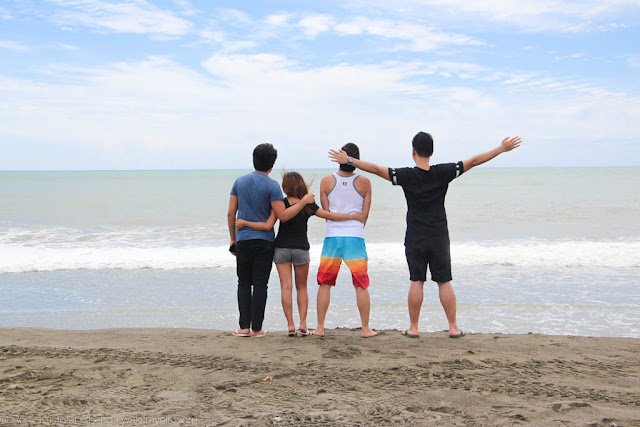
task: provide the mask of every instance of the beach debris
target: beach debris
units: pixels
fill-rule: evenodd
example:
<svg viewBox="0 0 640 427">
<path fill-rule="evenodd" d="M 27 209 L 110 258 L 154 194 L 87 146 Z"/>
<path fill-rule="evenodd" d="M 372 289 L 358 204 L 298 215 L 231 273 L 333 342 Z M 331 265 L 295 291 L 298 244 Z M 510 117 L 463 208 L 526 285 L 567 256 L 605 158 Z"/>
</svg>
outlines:
<svg viewBox="0 0 640 427">
<path fill-rule="evenodd" d="M 9 391 L 10 390 L 23 390 L 26 388 L 20 384 L 12 384 L 8 386 Z"/>
<path fill-rule="evenodd" d="M 272 378 L 271 374 L 267 374 L 267 376 L 263 378 L 255 377 L 253 377 L 257 379 L 261 382 L 264 382 L 273 381 L 273 376 Z"/>
</svg>

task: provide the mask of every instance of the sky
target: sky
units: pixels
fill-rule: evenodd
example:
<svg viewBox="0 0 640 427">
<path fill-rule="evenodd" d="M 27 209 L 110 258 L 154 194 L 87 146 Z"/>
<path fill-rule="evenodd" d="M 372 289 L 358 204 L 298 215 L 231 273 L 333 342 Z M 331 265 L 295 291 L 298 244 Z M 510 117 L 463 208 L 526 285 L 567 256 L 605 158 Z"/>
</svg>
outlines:
<svg viewBox="0 0 640 427">
<path fill-rule="evenodd" d="M 640 166 L 640 0 L 324 0 L 260 1 L 170 0 L 1 0 L 0 5 L 0 170 L 215 169 L 252 168 L 251 153 L 256 144 L 270 142 L 278 149 L 277 168 L 332 168 L 326 152 L 352 141 L 360 146 L 362 159 L 395 167 L 412 165 L 411 139 L 419 130 L 433 134 L 435 142 L 434 163 L 462 160 L 496 147 L 505 136 L 522 136 L 523 146 L 492 161 L 493 167 Z"/>
</svg>

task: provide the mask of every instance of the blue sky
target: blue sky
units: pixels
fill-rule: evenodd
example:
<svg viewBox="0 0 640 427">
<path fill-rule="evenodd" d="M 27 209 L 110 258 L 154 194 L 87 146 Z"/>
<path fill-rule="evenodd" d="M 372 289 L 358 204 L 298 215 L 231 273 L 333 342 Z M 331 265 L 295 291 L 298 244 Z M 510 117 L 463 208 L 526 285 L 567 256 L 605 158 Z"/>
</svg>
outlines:
<svg viewBox="0 0 640 427">
<path fill-rule="evenodd" d="M 88 0 L 3 0 L 0 6 L 0 170 L 151 169 L 251 168 L 251 151 L 258 142 L 272 142 L 279 151 L 278 168 L 331 167 L 325 153 L 350 141 L 359 144 L 363 159 L 394 166 L 410 165 L 412 136 L 420 130 L 434 134 L 436 146 L 433 162 L 457 161 L 494 147 L 504 136 L 523 136 L 522 148 L 496 159 L 494 166 L 640 166 L 640 28 L 640 0 L 496 0 L 250 1 L 140 0 L 118 1 Z"/>
</svg>

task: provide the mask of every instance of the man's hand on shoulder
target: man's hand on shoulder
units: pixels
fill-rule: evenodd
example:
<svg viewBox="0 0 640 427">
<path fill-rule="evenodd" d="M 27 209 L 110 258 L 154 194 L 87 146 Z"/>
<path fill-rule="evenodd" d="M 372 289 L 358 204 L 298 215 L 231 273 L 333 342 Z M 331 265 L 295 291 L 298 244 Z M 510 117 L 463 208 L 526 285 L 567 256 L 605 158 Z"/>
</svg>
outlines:
<svg viewBox="0 0 640 427">
<path fill-rule="evenodd" d="M 311 193 L 307 193 L 302 199 L 302 202 L 305 204 L 310 204 L 315 203 L 315 195 Z"/>
</svg>

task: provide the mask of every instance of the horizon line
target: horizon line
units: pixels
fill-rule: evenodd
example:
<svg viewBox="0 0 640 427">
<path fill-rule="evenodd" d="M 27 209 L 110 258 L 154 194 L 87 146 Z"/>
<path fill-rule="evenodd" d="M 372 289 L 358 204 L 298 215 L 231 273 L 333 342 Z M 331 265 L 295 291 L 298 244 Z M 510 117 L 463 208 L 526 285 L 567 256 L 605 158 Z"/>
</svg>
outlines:
<svg viewBox="0 0 640 427">
<path fill-rule="evenodd" d="M 0 173 L 12 173 L 21 172 L 30 173 L 65 172 L 174 172 L 193 172 L 216 171 L 251 171 L 255 169 L 251 168 L 182 168 L 170 169 L 160 168 L 158 169 L 0 169 Z M 486 169 L 519 169 L 523 168 L 530 169 L 536 168 L 543 169 L 583 169 L 587 168 L 591 169 L 618 168 L 640 168 L 640 165 L 600 165 L 546 166 L 492 166 L 488 165 L 481 168 Z M 294 170 L 332 170 L 335 167 L 302 167 Z M 290 168 L 274 168 L 273 171 L 288 170 L 293 170 Z"/>
</svg>

